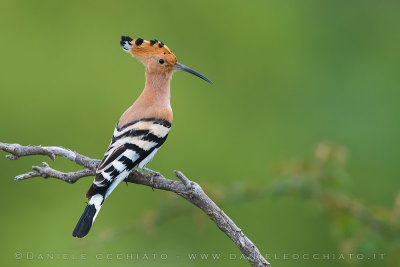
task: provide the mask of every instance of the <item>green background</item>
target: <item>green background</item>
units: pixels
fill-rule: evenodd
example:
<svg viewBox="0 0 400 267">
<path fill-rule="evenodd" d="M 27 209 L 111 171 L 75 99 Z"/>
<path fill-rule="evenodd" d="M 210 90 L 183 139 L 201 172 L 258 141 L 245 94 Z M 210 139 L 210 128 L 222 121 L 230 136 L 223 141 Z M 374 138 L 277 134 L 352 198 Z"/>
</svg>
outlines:
<svg viewBox="0 0 400 267">
<path fill-rule="evenodd" d="M 63 146 L 95 158 L 101 158 L 108 144 L 118 118 L 140 93 L 144 85 L 144 67 L 124 52 L 119 45 L 120 35 L 161 40 L 174 52 L 180 62 L 198 71 L 213 81 L 214 86 L 186 73 L 175 73 L 171 85 L 174 123 L 167 141 L 149 167 L 172 178 L 174 169 L 180 169 L 191 179 L 201 184 L 218 205 L 219 191 L 246 184 L 268 186 L 275 178 L 273 169 L 283 161 L 311 156 L 319 141 L 330 141 L 347 147 L 350 157 L 348 168 L 351 178 L 350 194 L 368 205 L 392 205 L 399 188 L 400 128 L 399 84 L 400 3 L 392 1 L 95 1 L 0 1 L 0 100 L 0 142 Z M 7 161 L 2 151 L 0 160 L 1 178 L 0 260 L 4 266 L 107 266 L 248 266 L 245 260 L 188 260 L 188 253 L 234 253 L 239 258 L 239 250 L 206 216 L 173 194 L 132 184 L 121 184 L 104 206 L 90 234 L 85 239 L 74 239 L 71 233 L 85 205 L 84 195 L 93 178 L 87 178 L 71 185 L 58 180 L 38 178 L 17 182 L 12 178 L 45 160 L 53 167 L 66 171 L 78 170 L 73 163 L 57 158 L 55 162 L 40 156 Z M 330 217 L 297 198 L 277 198 L 264 197 L 224 203 L 221 199 L 222 208 L 257 246 L 263 254 L 302 253 L 338 253 L 337 244 L 330 231 Z M 347 266 L 348 262 L 337 260 L 270 260 L 273 266 Z M 158 253 L 156 260 L 116 260 L 117 253 L 149 254 Z M 66 254 L 67 259 L 40 260 L 38 254 Z M 388 260 L 362 262 L 367 266 L 389 266 Z M 112 254 L 113 260 L 96 260 L 96 255 Z M 23 260 L 14 259 L 15 252 L 23 252 Z M 87 254 L 87 260 L 73 260 L 83 253 Z M 34 253 L 34 260 L 26 259 L 26 252 Z M 168 260 L 160 260 L 160 253 L 168 254 Z"/>
</svg>

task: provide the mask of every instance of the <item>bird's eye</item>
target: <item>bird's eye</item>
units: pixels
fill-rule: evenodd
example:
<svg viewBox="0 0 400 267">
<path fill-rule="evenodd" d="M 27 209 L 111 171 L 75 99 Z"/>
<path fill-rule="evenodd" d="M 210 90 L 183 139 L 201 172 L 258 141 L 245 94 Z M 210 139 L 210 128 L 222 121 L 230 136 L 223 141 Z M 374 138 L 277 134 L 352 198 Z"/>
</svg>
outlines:
<svg viewBox="0 0 400 267">
<path fill-rule="evenodd" d="M 159 59 L 159 63 L 162 64 L 164 64 L 164 60 L 163 59 Z"/>
</svg>

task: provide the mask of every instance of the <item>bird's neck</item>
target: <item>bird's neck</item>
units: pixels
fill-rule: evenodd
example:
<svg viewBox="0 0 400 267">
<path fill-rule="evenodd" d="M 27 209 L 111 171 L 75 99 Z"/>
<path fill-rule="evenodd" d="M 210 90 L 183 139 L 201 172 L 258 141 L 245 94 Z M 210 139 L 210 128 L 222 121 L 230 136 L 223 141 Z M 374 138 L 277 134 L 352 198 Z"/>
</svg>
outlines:
<svg viewBox="0 0 400 267">
<path fill-rule="evenodd" d="M 170 108 L 170 81 L 172 73 L 151 72 L 146 68 L 146 80 L 145 87 L 143 91 L 135 103 L 139 102 L 148 105 L 153 105 L 159 107 L 163 107 Z"/>
<path fill-rule="evenodd" d="M 144 118 L 151 118 L 164 119 L 172 123 L 173 116 L 172 111 L 170 104 L 170 81 L 172 73 L 159 73 L 151 72 L 146 69 L 146 82 L 144 90 L 138 98 L 131 107 L 130 106 L 121 117 L 117 126 L 121 126 L 136 120 Z"/>
</svg>

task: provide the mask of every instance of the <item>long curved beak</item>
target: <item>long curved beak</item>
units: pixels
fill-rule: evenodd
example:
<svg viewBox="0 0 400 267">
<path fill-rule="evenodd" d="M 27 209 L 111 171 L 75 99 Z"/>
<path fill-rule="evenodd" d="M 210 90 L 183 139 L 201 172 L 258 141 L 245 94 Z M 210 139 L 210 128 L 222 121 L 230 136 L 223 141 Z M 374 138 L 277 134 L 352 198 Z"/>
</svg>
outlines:
<svg viewBox="0 0 400 267">
<path fill-rule="evenodd" d="M 184 65 L 177 62 L 173 67 L 174 70 L 181 70 L 192 74 L 210 83 L 211 84 L 213 84 L 209 79 L 199 73 Z"/>
</svg>

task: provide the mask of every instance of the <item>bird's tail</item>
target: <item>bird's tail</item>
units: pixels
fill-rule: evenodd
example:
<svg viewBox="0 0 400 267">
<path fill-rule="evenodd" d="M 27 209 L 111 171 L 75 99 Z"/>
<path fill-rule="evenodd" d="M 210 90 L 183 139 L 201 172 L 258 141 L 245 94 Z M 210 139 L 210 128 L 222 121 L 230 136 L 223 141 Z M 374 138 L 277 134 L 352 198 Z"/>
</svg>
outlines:
<svg viewBox="0 0 400 267">
<path fill-rule="evenodd" d="M 73 232 L 73 236 L 76 237 L 81 238 L 87 235 L 97 215 L 100 210 L 105 198 L 102 194 L 96 194 L 91 197 L 91 198 L 83 213 L 78 222 Z"/>
</svg>

